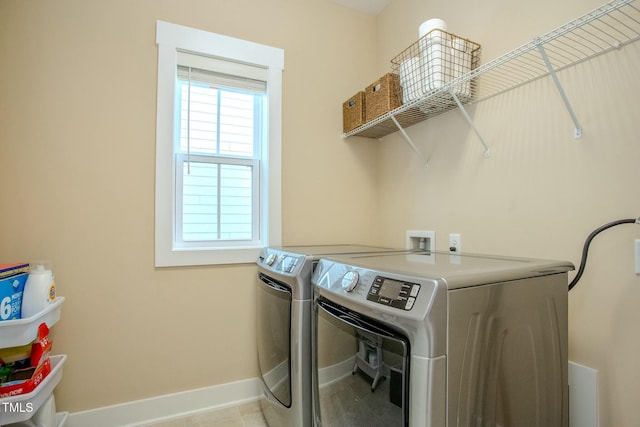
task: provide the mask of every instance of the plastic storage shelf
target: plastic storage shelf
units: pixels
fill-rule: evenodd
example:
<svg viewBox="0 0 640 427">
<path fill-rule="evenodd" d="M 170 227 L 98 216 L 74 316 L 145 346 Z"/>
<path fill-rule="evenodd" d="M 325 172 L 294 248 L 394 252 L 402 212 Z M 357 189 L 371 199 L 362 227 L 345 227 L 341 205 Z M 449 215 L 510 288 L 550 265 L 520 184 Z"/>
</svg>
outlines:
<svg viewBox="0 0 640 427">
<path fill-rule="evenodd" d="M 20 319 L 0 322 L 0 348 L 4 348 L 15 347 L 29 344 L 37 338 L 38 326 L 44 322 L 50 328 L 60 319 L 61 311 L 61 306 L 65 299 L 64 297 L 58 297 L 51 305 L 41 312 L 31 317 Z"/>
<path fill-rule="evenodd" d="M 69 413 L 67 412 L 60 412 L 56 414 L 56 426 L 59 427 L 64 427 L 64 426 L 66 423 Z"/>
<path fill-rule="evenodd" d="M 19 395 L 0 399 L 0 405 L 4 405 L 10 403 L 19 407 L 26 407 L 26 403 L 31 403 L 33 411 L 29 412 L 25 411 L 21 412 L 2 413 L 2 417 L 1 421 L 3 425 L 29 420 L 35 411 L 36 412 L 53 391 L 60 381 L 62 377 L 64 363 L 67 357 L 66 355 L 55 355 L 50 357 L 51 365 L 51 371 L 44 380 L 40 383 L 36 389 L 29 393 Z M 56 417 L 63 423 L 66 418 L 63 414 Z"/>
<path fill-rule="evenodd" d="M 51 305 L 39 313 L 31 317 L 0 322 L 0 348 L 16 347 L 29 344 L 37 339 L 38 328 L 41 323 L 46 323 L 50 329 L 60 318 L 62 302 L 66 301 L 64 297 L 58 297 Z M 51 394 L 59 382 L 62 376 L 62 368 L 67 355 L 50 356 L 51 366 L 51 371 L 38 387 L 29 393 L 0 399 L 0 405 L 7 403 L 25 407 L 26 403 L 32 404 L 32 412 L 1 413 L 0 426 L 28 420 L 38 409 Z M 57 427 L 63 427 L 69 414 L 63 412 L 56 414 Z"/>
</svg>

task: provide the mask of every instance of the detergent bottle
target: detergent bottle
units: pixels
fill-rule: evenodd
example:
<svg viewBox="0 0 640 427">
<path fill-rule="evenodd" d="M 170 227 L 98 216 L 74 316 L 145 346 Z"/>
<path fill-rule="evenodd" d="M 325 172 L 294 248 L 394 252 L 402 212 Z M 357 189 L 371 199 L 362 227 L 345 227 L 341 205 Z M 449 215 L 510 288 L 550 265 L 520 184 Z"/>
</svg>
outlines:
<svg viewBox="0 0 640 427">
<path fill-rule="evenodd" d="M 48 261 L 35 261 L 30 264 L 30 271 L 25 285 L 22 300 L 21 318 L 27 318 L 37 314 L 47 308 L 50 304 L 54 302 L 56 295 L 56 289 L 54 280 L 54 276 L 51 269 L 51 263 Z"/>
</svg>

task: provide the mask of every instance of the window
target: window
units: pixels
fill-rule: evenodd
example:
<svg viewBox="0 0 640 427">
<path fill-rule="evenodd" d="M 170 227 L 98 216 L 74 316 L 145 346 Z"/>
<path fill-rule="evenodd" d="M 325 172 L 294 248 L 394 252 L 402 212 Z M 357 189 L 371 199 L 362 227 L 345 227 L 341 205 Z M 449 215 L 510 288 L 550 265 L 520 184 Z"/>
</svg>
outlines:
<svg viewBox="0 0 640 427">
<path fill-rule="evenodd" d="M 156 152 L 156 266 L 198 265 L 228 263 L 254 262 L 263 246 L 280 244 L 280 200 L 281 76 L 283 65 L 283 50 L 159 21 L 157 25 L 158 61 L 158 86 Z"/>
</svg>

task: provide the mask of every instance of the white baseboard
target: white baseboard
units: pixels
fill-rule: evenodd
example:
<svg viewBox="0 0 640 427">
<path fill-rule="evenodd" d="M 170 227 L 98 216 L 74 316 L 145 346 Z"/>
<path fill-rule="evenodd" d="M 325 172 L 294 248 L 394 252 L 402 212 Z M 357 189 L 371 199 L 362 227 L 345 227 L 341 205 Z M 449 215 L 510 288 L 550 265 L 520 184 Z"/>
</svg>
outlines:
<svg viewBox="0 0 640 427">
<path fill-rule="evenodd" d="M 245 380 L 155 397 L 69 414 L 64 427 L 141 427 L 151 422 L 167 421 L 211 410 L 223 408 L 258 400 L 262 394 L 259 378 Z M 597 371 L 569 362 L 569 376 L 572 398 L 570 399 L 571 425 L 590 426 L 597 427 Z M 349 359 L 341 363 L 324 369 L 319 375 L 320 383 L 325 387 L 350 372 L 353 367 L 353 359 Z M 590 408 L 588 423 L 578 424 L 587 421 L 578 419 L 585 416 L 584 407 Z M 583 372 L 588 372 L 586 378 Z"/>
<path fill-rule="evenodd" d="M 160 396 L 69 414 L 65 427 L 139 427 L 151 422 L 159 422 L 187 416 L 210 410 L 222 408 L 257 400 L 261 394 L 258 378 L 251 379 Z"/>
</svg>

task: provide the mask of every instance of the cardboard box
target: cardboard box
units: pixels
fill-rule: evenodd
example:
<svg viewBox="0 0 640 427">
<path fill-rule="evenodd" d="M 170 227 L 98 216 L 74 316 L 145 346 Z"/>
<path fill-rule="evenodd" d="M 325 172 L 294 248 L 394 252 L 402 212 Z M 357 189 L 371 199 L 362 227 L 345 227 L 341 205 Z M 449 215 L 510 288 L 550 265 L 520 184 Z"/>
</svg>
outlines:
<svg viewBox="0 0 640 427">
<path fill-rule="evenodd" d="M 6 371 L 0 381 L 0 398 L 4 398 L 32 392 L 50 373 L 51 369 L 50 354 L 52 346 L 52 342 L 49 338 L 49 329 L 45 323 L 41 323 L 38 328 L 38 339 L 30 345 L 18 347 L 10 349 L 4 349 L 1 355 L 7 360 L 0 359 Z M 24 358 L 28 355 L 27 359 Z"/>
<path fill-rule="evenodd" d="M 35 389 L 51 372 L 51 364 L 50 359 L 48 356 L 35 370 L 29 380 L 17 381 L 0 387 L 0 398 L 4 398 L 29 393 Z"/>
<path fill-rule="evenodd" d="M 13 320 L 21 318 L 21 309 L 23 292 L 26 281 L 27 281 L 28 273 L 23 273 L 7 277 L 0 280 L 0 321 Z"/>
</svg>

